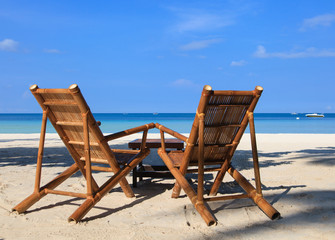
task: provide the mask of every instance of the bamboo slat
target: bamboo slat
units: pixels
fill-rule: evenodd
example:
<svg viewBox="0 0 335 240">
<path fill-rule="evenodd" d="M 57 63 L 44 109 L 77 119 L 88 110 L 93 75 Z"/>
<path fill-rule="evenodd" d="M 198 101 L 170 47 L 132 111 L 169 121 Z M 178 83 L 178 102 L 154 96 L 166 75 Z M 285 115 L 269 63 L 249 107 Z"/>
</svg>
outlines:
<svg viewBox="0 0 335 240">
<path fill-rule="evenodd" d="M 209 103 L 211 104 L 208 104 L 209 109 L 210 107 L 214 107 L 215 106 L 217 108 L 221 108 L 236 107 L 244 107 L 242 108 L 250 106 L 247 104 L 222 104 L 216 105 L 218 104 Z"/>
<path fill-rule="evenodd" d="M 139 150 L 122 149 L 112 149 L 111 148 L 112 152 L 117 153 L 132 154 L 137 154 L 141 151 Z"/>
<path fill-rule="evenodd" d="M 221 91 L 215 90 L 214 92 L 213 90 L 213 95 L 218 96 L 245 96 L 252 95 L 250 96 L 254 95 L 254 91 L 239 91 L 233 90 L 231 91 L 227 90 Z"/>
<path fill-rule="evenodd" d="M 79 145 L 83 146 L 86 144 L 84 142 L 74 141 L 68 141 L 69 144 L 75 145 Z M 90 142 L 89 145 L 92 146 L 99 146 L 99 144 L 94 142 Z"/>
<path fill-rule="evenodd" d="M 210 125 L 205 125 L 205 128 L 238 128 L 243 126 L 240 124 L 229 124 L 223 125 L 217 124 L 214 124 Z"/>
<path fill-rule="evenodd" d="M 55 190 L 49 189 L 45 189 L 46 194 L 53 194 L 67 196 L 75 197 L 80 198 L 87 198 L 87 195 L 86 194 L 71 192 L 65 191 Z"/>
<path fill-rule="evenodd" d="M 234 195 L 221 196 L 211 197 L 207 197 L 203 199 L 208 202 L 217 201 L 229 200 L 238 199 L 249 198 L 248 194 L 238 194 Z"/>
<path fill-rule="evenodd" d="M 217 167 L 213 168 L 208 167 L 204 168 L 204 172 L 216 172 L 220 170 L 221 169 Z M 190 168 L 187 170 L 187 173 L 197 173 L 198 171 L 198 169 L 194 169 Z M 189 165 L 192 166 L 197 166 L 195 165 Z M 214 164 L 212 165 L 216 165 L 218 164 Z M 174 166 L 177 167 L 179 166 Z"/>
<path fill-rule="evenodd" d="M 73 101 L 56 101 L 52 100 L 54 101 L 45 101 L 43 104 L 47 106 L 55 106 L 59 105 L 62 106 L 77 105 L 77 103 Z"/>
<path fill-rule="evenodd" d="M 39 87 L 35 84 L 30 87 L 30 90 L 36 90 L 36 93 L 39 94 L 45 94 L 43 93 L 50 94 L 64 94 L 62 93 L 66 94 L 68 93 L 68 89 L 43 89 L 37 88 Z"/>
<path fill-rule="evenodd" d="M 62 126 L 83 126 L 83 123 L 80 121 L 71 121 L 73 122 L 69 121 L 57 121 L 56 124 Z"/>
<path fill-rule="evenodd" d="M 109 167 L 105 167 L 95 166 L 91 166 L 91 170 L 93 171 L 106 172 L 113 172 L 113 170 Z"/>
<path fill-rule="evenodd" d="M 107 160 L 105 159 L 103 159 L 91 158 L 91 162 L 94 163 L 105 164 L 109 164 Z M 81 161 L 85 161 L 85 157 L 81 157 L 80 159 Z"/>
</svg>

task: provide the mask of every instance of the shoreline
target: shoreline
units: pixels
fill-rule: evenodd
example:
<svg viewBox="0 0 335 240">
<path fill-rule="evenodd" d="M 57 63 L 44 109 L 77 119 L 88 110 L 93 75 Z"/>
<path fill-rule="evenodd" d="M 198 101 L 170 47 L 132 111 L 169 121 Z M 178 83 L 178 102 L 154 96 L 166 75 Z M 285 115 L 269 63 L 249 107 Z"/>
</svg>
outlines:
<svg viewBox="0 0 335 240">
<path fill-rule="evenodd" d="M 333 227 L 335 223 L 335 134 L 257 134 L 260 168 L 264 196 L 282 215 L 282 219 L 271 221 L 248 199 L 208 203 L 218 220 L 218 226 L 207 227 L 184 193 L 177 199 L 170 199 L 171 191 L 174 181 L 170 179 L 146 179 L 138 183 L 138 188 L 133 188 L 136 198 L 126 198 L 118 186 L 103 198 L 87 215 L 82 222 L 76 224 L 67 222 L 67 217 L 81 204 L 82 200 L 65 196 L 48 195 L 31 207 L 26 214 L 11 213 L 11 208 L 31 193 L 33 189 L 39 134 L 0 134 L 0 239 L 34 239 L 47 237 L 51 239 L 77 239 L 81 238 L 92 239 L 172 239 L 221 239 L 225 237 L 232 239 L 267 239 L 272 236 L 277 236 L 282 239 L 335 239 L 335 231 Z M 56 133 L 46 134 L 44 161 L 45 166 L 42 171 L 42 181 L 48 181 L 73 162 L 66 149 Z M 245 133 L 235 155 L 233 161 L 247 179 L 253 179 L 249 134 Z M 85 191 L 84 180 L 79 174 L 67 182 L 63 186 L 72 190 Z M 135 134 L 118 140 L 110 142 L 112 148 L 127 148 L 127 142 L 142 136 Z M 220 190 L 228 190 L 235 187 L 232 181 L 227 175 Z M 157 154 L 153 151 L 144 162 L 156 161 Z M 149 133 L 147 138 L 159 138 L 159 133 Z M 105 177 L 104 173 L 97 173 L 97 181 Z M 208 181 L 212 181 L 214 176 L 207 175 Z M 126 179 L 131 183 L 131 174 Z"/>
</svg>

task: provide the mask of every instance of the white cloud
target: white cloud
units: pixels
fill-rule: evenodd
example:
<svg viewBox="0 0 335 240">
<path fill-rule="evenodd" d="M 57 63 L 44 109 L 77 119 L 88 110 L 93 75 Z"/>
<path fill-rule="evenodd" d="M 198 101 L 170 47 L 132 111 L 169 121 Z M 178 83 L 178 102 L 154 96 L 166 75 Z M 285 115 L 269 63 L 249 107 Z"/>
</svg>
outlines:
<svg viewBox="0 0 335 240">
<path fill-rule="evenodd" d="M 259 58 L 263 58 L 267 57 L 267 55 L 265 47 L 261 45 L 260 44 L 257 48 L 256 53 L 255 51 L 254 56 Z"/>
<path fill-rule="evenodd" d="M 335 23 L 335 14 L 325 14 L 317 16 L 316 16 L 312 18 L 304 19 L 302 26 L 299 30 L 304 31 L 310 28 L 314 28 L 318 26 L 330 26 L 334 21 Z"/>
<path fill-rule="evenodd" d="M 210 40 L 194 41 L 189 43 L 181 46 L 180 49 L 184 51 L 195 50 L 206 48 L 210 46 L 211 44 L 218 43 L 222 41 L 222 39 L 208 39 Z"/>
<path fill-rule="evenodd" d="M 57 49 L 44 49 L 43 51 L 46 53 L 53 53 L 57 54 L 61 53 L 61 51 Z"/>
<path fill-rule="evenodd" d="M 172 83 L 173 86 L 179 86 L 177 87 L 183 86 L 187 87 L 194 86 L 196 85 L 191 81 L 186 79 L 181 78 L 183 79 L 179 79 L 173 82 Z"/>
<path fill-rule="evenodd" d="M 206 31 L 220 28 L 234 24 L 233 17 L 226 13 L 227 14 L 218 13 L 216 9 L 215 13 L 198 9 L 188 9 L 168 8 L 177 15 L 178 19 L 176 23 L 173 25 L 171 30 L 178 32 L 200 31 Z"/>
<path fill-rule="evenodd" d="M 210 14 L 188 14 L 183 16 L 183 20 L 176 26 L 177 31 L 181 32 L 192 31 L 199 31 L 215 29 L 220 28 L 234 24 L 233 23 L 233 21 L 228 18 L 225 18 L 222 16 Z"/>
<path fill-rule="evenodd" d="M 301 58 L 320 57 L 335 57 L 335 51 L 329 50 L 320 50 L 314 47 L 308 48 L 303 51 L 297 52 L 278 52 L 268 53 L 265 48 L 265 47 L 260 45 L 261 46 L 258 46 L 256 52 L 255 50 L 254 56 L 258 58 Z"/>
<path fill-rule="evenodd" d="M 18 46 L 18 42 L 15 41 L 11 39 L 5 39 L 2 41 L 0 41 L 0 51 L 8 51 L 12 52 L 16 51 Z"/>
<path fill-rule="evenodd" d="M 244 60 L 239 60 L 241 61 L 232 61 L 230 65 L 231 66 L 243 66 L 247 64 L 248 63 Z"/>
</svg>

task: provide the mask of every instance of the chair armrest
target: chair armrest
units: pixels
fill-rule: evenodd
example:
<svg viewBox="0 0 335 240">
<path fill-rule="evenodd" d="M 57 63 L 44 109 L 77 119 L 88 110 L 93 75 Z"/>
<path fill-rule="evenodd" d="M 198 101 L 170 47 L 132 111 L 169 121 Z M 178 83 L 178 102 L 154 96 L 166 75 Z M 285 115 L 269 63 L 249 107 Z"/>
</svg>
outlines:
<svg viewBox="0 0 335 240">
<path fill-rule="evenodd" d="M 105 136 L 105 140 L 108 141 L 110 141 L 119 138 L 136 133 L 149 130 L 150 129 L 155 127 L 155 125 L 154 123 L 151 123 L 137 127 L 129 129 Z"/>
<path fill-rule="evenodd" d="M 158 123 L 157 124 L 156 122 L 155 127 L 162 131 L 167 133 L 174 137 L 179 139 L 185 142 L 186 142 L 188 138 L 185 136 L 166 127 Z"/>
</svg>

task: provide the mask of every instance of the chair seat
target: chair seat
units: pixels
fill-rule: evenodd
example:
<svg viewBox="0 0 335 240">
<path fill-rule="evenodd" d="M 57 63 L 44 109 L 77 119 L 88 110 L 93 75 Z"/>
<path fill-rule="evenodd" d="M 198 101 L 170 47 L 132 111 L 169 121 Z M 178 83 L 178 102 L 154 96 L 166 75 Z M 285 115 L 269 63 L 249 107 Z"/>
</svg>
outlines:
<svg viewBox="0 0 335 240">
<path fill-rule="evenodd" d="M 176 167 L 180 167 L 181 164 L 183 159 L 184 153 L 184 151 L 180 150 L 174 150 L 176 151 L 172 151 L 168 152 L 168 156 L 169 156 L 175 168 Z"/>
<path fill-rule="evenodd" d="M 168 154 L 168 155 L 172 162 L 175 168 L 176 167 L 180 167 L 180 166 L 183 161 L 184 151 L 182 150 L 177 150 L 173 151 L 169 151 Z M 205 163 L 203 164 L 210 166 L 217 165 L 221 165 L 223 162 L 216 159 L 205 159 Z M 198 164 L 198 163 L 197 159 L 191 159 L 189 163 L 189 166 L 197 166 Z"/>
<path fill-rule="evenodd" d="M 136 150 L 120 149 L 112 149 L 112 151 L 114 154 L 117 161 L 120 165 L 124 165 L 128 162 L 135 156 L 140 152 L 140 150 Z"/>
</svg>

